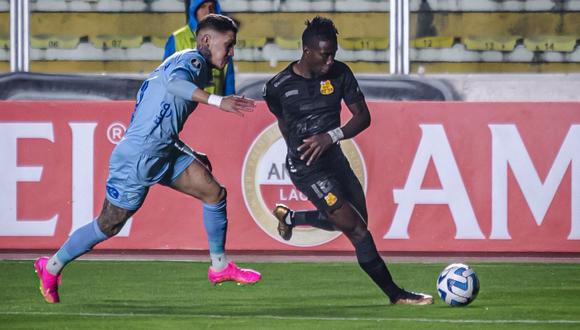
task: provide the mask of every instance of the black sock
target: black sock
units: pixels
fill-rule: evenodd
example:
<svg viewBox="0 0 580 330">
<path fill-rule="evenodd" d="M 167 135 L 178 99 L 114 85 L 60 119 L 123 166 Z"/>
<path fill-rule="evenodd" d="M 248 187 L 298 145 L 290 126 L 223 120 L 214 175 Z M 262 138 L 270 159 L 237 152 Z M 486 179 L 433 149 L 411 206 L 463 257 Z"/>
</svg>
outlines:
<svg viewBox="0 0 580 330">
<path fill-rule="evenodd" d="M 297 225 L 307 225 L 328 231 L 334 231 L 338 230 L 333 223 L 329 222 L 325 213 L 318 211 L 294 211 L 292 218 L 292 224 L 296 226 Z"/>
<path fill-rule="evenodd" d="M 378 253 L 370 232 L 367 231 L 366 235 L 358 242 L 354 244 L 358 261 L 360 266 L 383 292 L 388 296 L 391 302 L 395 302 L 402 290 L 395 284 L 387 267 L 383 260 Z"/>
</svg>

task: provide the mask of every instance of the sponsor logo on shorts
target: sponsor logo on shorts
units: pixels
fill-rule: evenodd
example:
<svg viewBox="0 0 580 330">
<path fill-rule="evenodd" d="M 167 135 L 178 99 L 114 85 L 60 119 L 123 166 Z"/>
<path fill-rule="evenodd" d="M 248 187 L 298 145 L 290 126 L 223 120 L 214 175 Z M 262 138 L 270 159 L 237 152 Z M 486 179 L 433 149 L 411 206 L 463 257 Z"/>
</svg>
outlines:
<svg viewBox="0 0 580 330">
<path fill-rule="evenodd" d="M 328 206 L 333 206 L 337 201 L 337 197 L 333 194 L 330 191 L 324 198 Z"/>
<path fill-rule="evenodd" d="M 278 220 L 271 213 L 277 203 L 283 203 L 294 209 L 315 210 L 314 205 L 292 183 L 289 175 L 293 167 L 290 163 L 290 171 L 286 170 L 285 161 L 287 147 L 275 122 L 258 135 L 246 153 L 243 168 L 242 185 L 244 201 L 255 223 L 272 238 L 284 244 L 305 247 L 322 245 L 335 239 L 342 234 L 337 231 L 326 231 L 311 227 L 304 226 L 294 227 L 292 239 L 287 242 L 281 238 L 277 231 Z M 366 190 L 366 171 L 363 157 L 353 140 L 342 141 L 341 146 L 362 186 Z M 332 185 L 324 179 L 317 182 L 311 187 L 321 194 L 320 198 L 327 197 L 326 202 L 330 205 L 337 202 L 337 197 L 330 192 Z"/>
<path fill-rule="evenodd" d="M 135 192 L 126 192 L 123 197 L 123 199 L 127 202 L 133 202 L 137 201 L 140 195 L 139 193 Z"/>
<path fill-rule="evenodd" d="M 119 195 L 119 193 L 117 189 L 111 186 L 106 186 L 106 190 L 108 195 L 112 198 L 114 199 L 118 199 Z"/>
</svg>

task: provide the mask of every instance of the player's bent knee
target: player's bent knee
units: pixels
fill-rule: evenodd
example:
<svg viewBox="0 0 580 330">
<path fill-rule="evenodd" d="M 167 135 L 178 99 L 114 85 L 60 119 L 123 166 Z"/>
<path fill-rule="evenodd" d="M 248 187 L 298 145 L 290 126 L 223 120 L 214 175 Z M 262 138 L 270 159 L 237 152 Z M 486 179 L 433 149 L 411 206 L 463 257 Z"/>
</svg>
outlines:
<svg viewBox="0 0 580 330">
<path fill-rule="evenodd" d="M 227 195 L 227 191 L 226 188 L 220 185 L 218 189 L 213 193 L 209 195 L 202 199 L 203 202 L 209 204 L 216 204 L 226 199 Z"/>
<path fill-rule="evenodd" d="M 225 187 L 221 186 L 220 187 L 218 194 L 217 194 L 215 203 L 217 203 L 221 201 L 226 199 L 227 197 L 227 191 Z"/>
<path fill-rule="evenodd" d="M 341 231 L 353 242 L 360 240 L 364 236 L 367 231 L 366 223 L 361 218 L 357 211 L 347 202 L 338 208 L 333 210 L 328 213 L 329 217 L 336 227 Z"/>
</svg>

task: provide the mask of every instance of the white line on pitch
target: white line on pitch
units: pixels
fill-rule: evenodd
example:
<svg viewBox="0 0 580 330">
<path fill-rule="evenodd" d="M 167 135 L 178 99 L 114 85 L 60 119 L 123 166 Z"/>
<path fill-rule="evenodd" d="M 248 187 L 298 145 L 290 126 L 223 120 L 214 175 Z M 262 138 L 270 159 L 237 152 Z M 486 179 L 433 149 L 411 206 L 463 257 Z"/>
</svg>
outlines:
<svg viewBox="0 0 580 330">
<path fill-rule="evenodd" d="M 333 321 L 392 321 L 415 322 L 455 323 L 494 324 L 580 324 L 580 320 L 561 320 L 556 319 L 548 320 L 534 320 L 526 319 L 504 320 L 488 320 L 466 319 L 408 318 L 391 318 L 337 317 L 311 317 L 289 316 L 263 315 L 225 315 L 203 314 L 192 314 L 184 315 L 153 313 L 85 313 L 47 312 L 36 312 L 0 311 L 0 315 L 27 315 L 50 316 L 70 316 L 93 317 L 158 317 L 181 318 L 204 318 L 227 319 L 263 319 L 286 320 L 310 320 Z"/>
</svg>

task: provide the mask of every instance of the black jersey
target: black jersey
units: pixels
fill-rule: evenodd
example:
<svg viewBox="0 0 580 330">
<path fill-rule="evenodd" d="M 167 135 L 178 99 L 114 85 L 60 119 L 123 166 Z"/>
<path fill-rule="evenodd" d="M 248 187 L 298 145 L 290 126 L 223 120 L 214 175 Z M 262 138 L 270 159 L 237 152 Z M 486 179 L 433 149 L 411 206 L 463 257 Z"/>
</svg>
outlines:
<svg viewBox="0 0 580 330">
<path fill-rule="evenodd" d="M 347 65 L 336 60 L 327 74 L 313 79 L 308 79 L 294 73 L 292 67 L 296 62 L 292 63 L 282 71 L 266 83 L 264 87 L 263 96 L 271 112 L 284 124 L 283 133 L 291 156 L 296 156 L 296 150 L 303 142 L 305 138 L 331 130 L 340 126 L 341 99 L 347 104 L 354 104 L 365 99 L 352 72 Z"/>
</svg>

